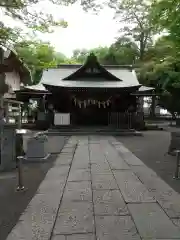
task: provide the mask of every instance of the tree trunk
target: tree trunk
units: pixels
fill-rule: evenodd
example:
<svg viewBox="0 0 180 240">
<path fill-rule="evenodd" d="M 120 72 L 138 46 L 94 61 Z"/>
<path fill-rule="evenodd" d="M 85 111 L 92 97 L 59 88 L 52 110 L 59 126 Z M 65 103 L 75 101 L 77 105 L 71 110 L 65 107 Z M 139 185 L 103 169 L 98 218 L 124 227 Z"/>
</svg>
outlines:
<svg viewBox="0 0 180 240">
<path fill-rule="evenodd" d="M 145 49 L 144 35 L 144 33 L 141 33 L 140 46 L 139 45 L 140 55 L 140 61 L 142 61 L 144 57 Z"/>
<path fill-rule="evenodd" d="M 144 51 L 143 47 L 140 47 L 140 59 L 139 57 L 140 61 L 143 61 L 144 55 Z"/>
</svg>

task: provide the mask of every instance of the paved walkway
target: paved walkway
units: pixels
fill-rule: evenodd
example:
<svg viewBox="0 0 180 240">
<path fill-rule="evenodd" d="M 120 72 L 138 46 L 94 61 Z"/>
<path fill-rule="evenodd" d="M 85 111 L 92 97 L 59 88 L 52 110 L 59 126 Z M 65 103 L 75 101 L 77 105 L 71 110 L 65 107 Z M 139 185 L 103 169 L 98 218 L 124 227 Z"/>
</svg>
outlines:
<svg viewBox="0 0 180 240">
<path fill-rule="evenodd" d="M 180 195 L 171 188 L 150 169 L 146 166 L 126 148 L 119 142 L 112 137 L 88 136 L 79 136 L 77 137 L 71 137 L 60 154 L 53 168 L 51 168 L 47 174 L 45 179 L 40 186 L 37 193 L 32 200 L 25 211 L 20 218 L 17 224 L 9 235 L 7 240 L 136 240 L 159 239 L 163 240 L 180 239 Z"/>
</svg>

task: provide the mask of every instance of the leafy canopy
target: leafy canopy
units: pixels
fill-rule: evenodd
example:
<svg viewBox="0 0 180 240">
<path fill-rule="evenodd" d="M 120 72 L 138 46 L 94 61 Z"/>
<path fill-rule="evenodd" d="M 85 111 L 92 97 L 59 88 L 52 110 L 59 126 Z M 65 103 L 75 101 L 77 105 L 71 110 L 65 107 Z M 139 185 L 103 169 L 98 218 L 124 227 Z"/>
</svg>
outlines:
<svg viewBox="0 0 180 240">
<path fill-rule="evenodd" d="M 3 16 L 8 17 L 13 20 L 18 21 L 26 27 L 34 31 L 38 31 L 47 33 L 48 32 L 52 32 L 53 28 L 59 26 L 63 27 L 67 27 L 67 23 L 62 19 L 55 20 L 53 14 L 54 13 L 48 13 L 43 10 L 43 6 L 47 4 L 58 5 L 68 5 L 77 2 L 77 0 L 0 0 L 0 11 Z M 16 28 L 7 27 L 6 18 L 2 19 L 0 22 L 0 45 L 7 45 L 7 42 L 13 43 L 14 41 L 21 40 L 20 37 L 22 34 L 22 29 Z M 98 6 L 95 0 L 82 0 L 80 3 L 84 10 L 91 9 L 96 9 Z"/>
<path fill-rule="evenodd" d="M 64 62 L 67 59 L 64 55 L 60 53 L 56 53 L 54 49 L 49 43 L 45 43 L 40 41 L 25 41 L 15 44 L 15 49 L 22 60 L 30 69 L 32 73 L 33 77 L 33 84 L 38 83 L 41 77 L 43 69 L 54 67 L 59 64 Z"/>
<path fill-rule="evenodd" d="M 172 37 L 174 41 L 179 42 L 180 40 L 180 4 L 179 0 L 154 0 L 152 5 L 151 6 L 151 15 L 153 22 L 153 24 L 157 26 L 160 30 L 164 30 L 170 33 L 171 39 Z"/>
<path fill-rule="evenodd" d="M 147 0 L 112 0 L 114 1 L 110 1 L 109 6 L 116 10 L 115 18 L 122 26 L 120 29 L 120 33 L 128 37 L 133 40 L 136 44 L 139 51 L 139 59 L 142 61 L 146 50 L 149 45 L 152 45 L 152 38 L 157 31 L 157 30 L 152 22 L 150 12 L 151 6 L 149 1 Z"/>
</svg>

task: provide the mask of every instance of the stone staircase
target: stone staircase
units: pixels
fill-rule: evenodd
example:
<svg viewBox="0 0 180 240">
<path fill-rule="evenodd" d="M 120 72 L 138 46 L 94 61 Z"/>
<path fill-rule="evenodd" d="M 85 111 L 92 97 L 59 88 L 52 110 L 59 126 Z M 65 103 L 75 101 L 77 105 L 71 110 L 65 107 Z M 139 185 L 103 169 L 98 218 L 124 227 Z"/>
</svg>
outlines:
<svg viewBox="0 0 180 240">
<path fill-rule="evenodd" d="M 70 126 L 66 127 L 56 127 L 49 129 L 48 129 L 47 133 L 50 135 L 61 135 L 65 136 L 80 135 L 105 135 L 122 136 L 142 136 L 142 133 L 133 129 L 122 129 L 110 127 L 97 127 L 99 126 L 94 127 L 76 126 Z"/>
</svg>

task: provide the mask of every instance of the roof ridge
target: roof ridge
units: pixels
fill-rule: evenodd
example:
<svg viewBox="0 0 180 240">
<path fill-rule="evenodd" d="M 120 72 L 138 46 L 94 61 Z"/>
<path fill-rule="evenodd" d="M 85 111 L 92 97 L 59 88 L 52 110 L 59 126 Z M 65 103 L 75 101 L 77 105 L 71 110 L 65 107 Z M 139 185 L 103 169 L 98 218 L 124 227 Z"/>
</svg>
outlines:
<svg viewBox="0 0 180 240">
<path fill-rule="evenodd" d="M 44 69 L 44 70 L 53 69 L 59 69 L 64 67 L 71 68 L 79 67 L 79 68 L 83 66 L 83 64 L 60 64 L 58 65 L 54 67 L 54 66 Z M 105 65 L 101 64 L 102 67 L 107 68 L 112 68 L 112 69 L 116 68 L 123 69 L 127 69 L 131 70 L 135 68 L 131 65 Z"/>
</svg>

